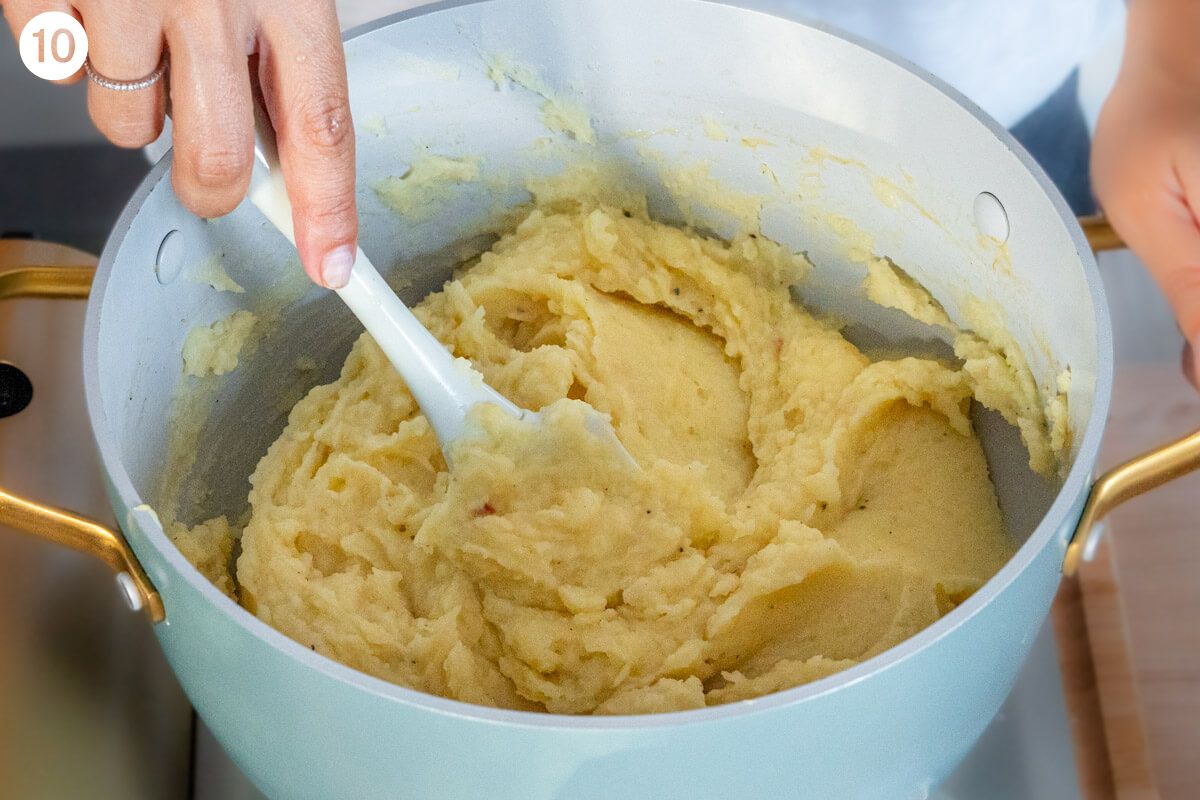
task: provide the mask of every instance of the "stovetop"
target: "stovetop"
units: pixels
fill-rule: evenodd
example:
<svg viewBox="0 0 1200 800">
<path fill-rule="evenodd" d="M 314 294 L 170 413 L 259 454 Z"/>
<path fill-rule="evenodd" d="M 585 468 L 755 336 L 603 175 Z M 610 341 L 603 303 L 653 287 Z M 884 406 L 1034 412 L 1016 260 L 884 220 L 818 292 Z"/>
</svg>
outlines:
<svg viewBox="0 0 1200 800">
<path fill-rule="evenodd" d="M 193 715 L 143 619 L 124 610 L 107 569 L 83 556 L 6 531 L 0 531 L 0 718 L 0 796 L 37 800 L 84 796 L 95 800 L 252 800 L 260 797 Z M 26 370 L 35 386 L 32 405 L 16 417 L 0 420 L 0 485 L 111 522 L 84 409 L 80 361 L 83 304 L 59 301 L 16 301 L 0 306 L 0 358 Z M 1053 633 L 1048 627 L 1040 634 L 1014 692 L 974 750 L 948 782 L 930 796 L 939 800 L 1046 797 L 1068 800 L 1080 797 Z M 38 151 L 0 151 L 0 175 L 19 190 L 0 193 L 0 230 L 51 239 L 96 251 L 146 166 L 139 155 L 102 146 Z"/>
</svg>

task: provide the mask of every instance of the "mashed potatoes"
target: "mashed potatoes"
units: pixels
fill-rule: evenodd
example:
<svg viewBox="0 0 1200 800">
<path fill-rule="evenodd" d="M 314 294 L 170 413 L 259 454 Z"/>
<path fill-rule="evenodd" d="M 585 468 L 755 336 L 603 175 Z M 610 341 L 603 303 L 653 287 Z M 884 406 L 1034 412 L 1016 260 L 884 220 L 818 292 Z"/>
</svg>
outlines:
<svg viewBox="0 0 1200 800">
<path fill-rule="evenodd" d="M 236 564 L 236 584 L 244 607 L 301 644 L 362 671 L 416 689 L 480 704 L 563 713 L 640 713 L 686 709 L 750 698 L 834 673 L 893 646 L 938 619 L 987 580 L 1011 554 L 980 445 L 966 416 L 973 383 L 958 366 L 912 358 L 872 363 L 829 324 L 803 311 L 788 292 L 809 267 L 803 259 L 764 239 L 708 240 L 614 208 L 564 204 L 536 211 L 416 312 L 454 354 L 472 359 L 487 381 L 523 407 L 544 410 L 540 431 L 485 406 L 474 415 L 471 435 L 456 444 L 449 473 L 433 433 L 401 380 L 368 335 L 357 341 L 337 382 L 311 390 L 252 476 L 251 513 Z M 641 469 L 631 467 L 584 427 L 584 402 L 607 414 Z"/>
</svg>

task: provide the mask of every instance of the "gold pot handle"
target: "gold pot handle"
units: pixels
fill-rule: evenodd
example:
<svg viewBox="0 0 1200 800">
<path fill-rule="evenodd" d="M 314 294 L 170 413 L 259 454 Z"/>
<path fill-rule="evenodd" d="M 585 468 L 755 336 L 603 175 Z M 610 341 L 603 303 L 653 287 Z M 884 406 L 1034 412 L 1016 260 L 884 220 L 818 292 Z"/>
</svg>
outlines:
<svg viewBox="0 0 1200 800">
<path fill-rule="evenodd" d="M 1126 248 L 1125 244 L 1119 235 L 1103 215 L 1092 215 L 1079 218 L 1079 223 L 1093 252 L 1100 252 Z"/>
<path fill-rule="evenodd" d="M 1097 525 L 1112 509 L 1124 502 L 1194 470 L 1200 468 L 1200 430 L 1123 463 L 1105 472 L 1093 483 L 1072 540 L 1067 549 L 1063 566 L 1064 576 L 1073 576 L 1098 533 Z M 1093 250 L 1097 252 L 1123 248 L 1125 244 L 1103 216 L 1081 217 L 1080 222 Z"/>
<path fill-rule="evenodd" d="M 92 520 L 0 490 L 0 523 L 41 538 L 99 558 L 116 572 L 118 585 L 130 606 L 136 610 L 145 609 L 152 621 L 159 622 L 166 618 L 162 600 L 121 533 Z M 0 300 L 23 297 L 32 298 L 86 298 L 95 271 L 95 257 L 66 246 L 23 240 L 0 240 Z"/>
</svg>

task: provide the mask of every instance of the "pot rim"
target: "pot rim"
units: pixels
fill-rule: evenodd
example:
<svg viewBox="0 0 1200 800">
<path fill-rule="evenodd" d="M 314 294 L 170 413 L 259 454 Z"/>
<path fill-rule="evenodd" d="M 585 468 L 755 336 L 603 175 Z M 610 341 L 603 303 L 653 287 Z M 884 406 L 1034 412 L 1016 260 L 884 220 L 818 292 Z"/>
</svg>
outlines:
<svg viewBox="0 0 1200 800">
<path fill-rule="evenodd" d="M 220 592 L 187 561 L 158 525 L 143 527 L 146 538 L 155 551 L 188 586 L 204 597 L 227 621 L 304 666 L 350 687 L 421 711 L 512 727 L 576 730 L 649 730 L 724 721 L 799 704 L 843 689 L 916 656 L 980 612 L 1018 577 L 1058 534 L 1088 490 L 1108 414 L 1113 376 L 1113 355 L 1111 323 L 1101 278 L 1092 252 L 1072 211 L 1044 171 L 1008 132 L 959 91 L 923 69 L 860 38 L 809 18 L 767 12 L 722 0 L 670 0 L 682 4 L 733 6 L 741 13 L 764 16 L 799 25 L 849 42 L 915 75 L 962 107 L 1018 159 L 1056 209 L 1074 244 L 1089 289 L 1096 325 L 1097 363 L 1093 405 L 1076 457 L 1050 508 L 1028 538 L 1004 566 L 973 595 L 941 619 L 897 645 L 850 668 L 815 681 L 753 699 L 700 709 L 639 715 L 583 716 L 493 708 L 433 695 L 376 678 L 318 654 L 271 627 Z M 86 310 L 83 351 L 86 402 L 103 467 L 120 501 L 130 510 L 144 503 L 123 465 L 117 437 L 110 428 L 99 387 L 98 355 L 99 329 L 108 280 L 125 237 L 146 199 L 170 171 L 172 151 L 168 151 L 145 177 L 124 208 L 103 251 Z M 445 0 L 372 20 L 343 33 L 344 43 L 405 20 L 467 6 L 506 0 Z"/>
</svg>

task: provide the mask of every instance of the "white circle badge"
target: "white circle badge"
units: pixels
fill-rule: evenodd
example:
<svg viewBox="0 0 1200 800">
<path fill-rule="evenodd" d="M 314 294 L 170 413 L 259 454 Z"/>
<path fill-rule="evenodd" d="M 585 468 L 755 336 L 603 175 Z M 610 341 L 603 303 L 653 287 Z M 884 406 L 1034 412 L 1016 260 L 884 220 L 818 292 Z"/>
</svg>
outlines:
<svg viewBox="0 0 1200 800">
<path fill-rule="evenodd" d="M 24 26 L 19 39 L 19 53 L 26 67 L 37 77 L 50 81 L 69 78 L 81 68 L 88 52 L 87 35 L 79 21 L 73 15 L 60 11 L 48 11 L 36 15 Z"/>
</svg>

